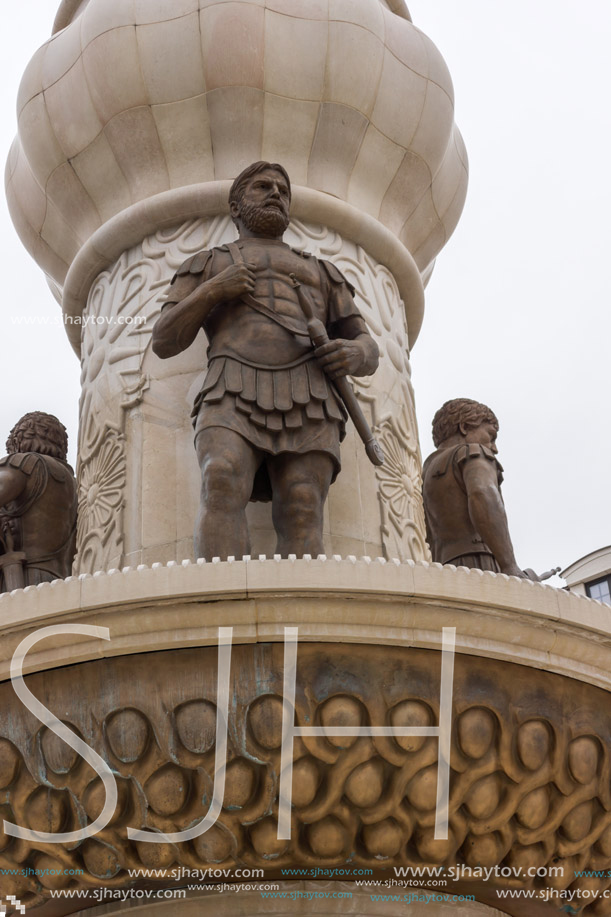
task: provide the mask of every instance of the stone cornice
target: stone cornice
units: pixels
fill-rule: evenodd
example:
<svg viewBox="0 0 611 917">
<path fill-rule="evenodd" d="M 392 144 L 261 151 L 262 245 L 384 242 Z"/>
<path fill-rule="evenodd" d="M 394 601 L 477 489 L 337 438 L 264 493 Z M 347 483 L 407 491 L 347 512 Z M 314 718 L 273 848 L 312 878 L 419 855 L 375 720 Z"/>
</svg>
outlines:
<svg viewBox="0 0 611 917">
<path fill-rule="evenodd" d="M 351 558 L 307 560 L 251 560 L 227 562 L 168 564 L 74 577 L 0 596 L 0 679 L 8 679 L 11 658 L 19 642 L 33 631 L 52 624 L 81 622 L 110 628 L 110 642 L 78 636 L 47 638 L 28 654 L 24 672 L 35 672 L 98 658 L 216 644 L 219 626 L 233 626 L 235 644 L 282 641 L 285 626 L 298 626 L 300 641 L 381 644 L 441 649 L 442 627 L 455 627 L 458 653 L 498 659 L 567 676 L 611 690 L 611 607 L 555 588 L 503 575 L 446 566 Z"/>
</svg>

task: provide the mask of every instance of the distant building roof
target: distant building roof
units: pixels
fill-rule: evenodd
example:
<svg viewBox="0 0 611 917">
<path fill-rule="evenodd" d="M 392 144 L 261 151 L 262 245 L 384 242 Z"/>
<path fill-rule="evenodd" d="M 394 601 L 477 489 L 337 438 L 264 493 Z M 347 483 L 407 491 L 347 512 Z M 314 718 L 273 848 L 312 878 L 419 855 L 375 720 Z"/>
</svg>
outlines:
<svg viewBox="0 0 611 917">
<path fill-rule="evenodd" d="M 603 577 L 607 574 L 611 573 L 611 545 L 598 549 L 577 560 L 562 571 L 561 575 L 566 581 L 569 588 L 575 585 L 588 582 Z"/>
</svg>

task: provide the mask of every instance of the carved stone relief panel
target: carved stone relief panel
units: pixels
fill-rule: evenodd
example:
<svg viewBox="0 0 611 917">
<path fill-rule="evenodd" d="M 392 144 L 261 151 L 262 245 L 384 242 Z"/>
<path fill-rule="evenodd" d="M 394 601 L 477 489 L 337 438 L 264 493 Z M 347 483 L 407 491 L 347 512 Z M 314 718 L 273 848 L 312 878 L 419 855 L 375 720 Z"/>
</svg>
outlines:
<svg viewBox="0 0 611 917">
<path fill-rule="evenodd" d="M 27 677 L 28 687 L 108 762 L 118 781 L 118 804 L 110 823 L 95 838 L 64 846 L 0 836 L 0 866 L 8 894 L 17 895 L 29 908 L 50 898 L 52 889 L 176 885 L 174 867 L 259 867 L 280 878 L 280 868 L 343 865 L 393 875 L 394 866 L 487 867 L 493 871 L 485 890 L 455 872 L 449 884 L 480 894 L 498 888 L 607 889 L 609 875 L 581 879 L 577 873 L 611 868 L 610 711 L 606 692 L 564 677 L 480 657 L 456 656 L 453 693 L 448 840 L 434 840 L 438 755 L 437 737 L 336 737 L 334 726 L 435 726 L 439 721 L 440 653 L 410 648 L 305 644 L 299 645 L 294 724 L 328 727 L 329 735 L 294 739 L 291 839 L 278 839 L 278 793 L 282 734 L 283 648 L 282 644 L 236 645 L 231 660 L 227 767 L 223 806 L 215 825 L 199 837 L 180 843 L 151 844 L 128 839 L 127 827 L 165 832 L 181 831 L 202 819 L 209 808 L 215 778 L 217 659 L 215 646 L 100 660 Z M 100 779 L 89 765 L 23 708 L 8 683 L 0 686 L 0 780 L 2 817 L 37 831 L 75 830 L 98 817 L 106 797 Z M 571 913 L 606 915 L 605 903 L 582 897 Z M 132 872 L 159 869 L 157 880 Z M 538 876 L 527 875 L 532 866 L 541 867 Z"/>
<path fill-rule="evenodd" d="M 125 253 L 109 270 L 99 275 L 90 292 L 82 326 L 82 362 L 78 476 L 81 505 L 77 546 L 76 572 L 90 572 L 121 566 L 135 552 L 138 561 L 142 546 L 143 464 L 155 464 L 155 436 L 143 443 L 142 423 L 133 423 L 134 418 L 142 417 L 145 402 L 156 425 L 167 426 L 168 411 L 175 408 L 173 426 L 187 425 L 189 410 L 184 400 L 177 406 L 167 377 L 157 386 L 157 376 L 168 376 L 162 363 L 154 358 L 153 372 L 145 363 L 153 327 L 174 271 L 194 251 L 219 244 L 232 233 L 228 216 L 207 221 L 193 220 L 176 229 L 145 238 L 141 245 Z M 176 360 L 172 374 L 199 373 L 202 346 Z M 164 506 L 163 479 L 156 491 L 146 495 L 153 507 Z M 174 559 L 174 549 L 171 557 L 155 556 L 154 560 Z M 173 455 L 169 457 L 173 471 L 177 458 Z M 177 539 L 172 531 L 172 549 Z M 200 361 L 192 365 L 198 352 Z"/>
</svg>

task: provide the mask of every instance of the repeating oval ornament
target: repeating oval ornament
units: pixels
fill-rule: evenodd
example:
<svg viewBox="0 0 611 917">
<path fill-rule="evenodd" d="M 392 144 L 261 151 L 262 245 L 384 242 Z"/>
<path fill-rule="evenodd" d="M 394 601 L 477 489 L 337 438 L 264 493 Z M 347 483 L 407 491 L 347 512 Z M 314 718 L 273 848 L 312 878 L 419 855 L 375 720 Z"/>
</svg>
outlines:
<svg viewBox="0 0 611 917">
<path fill-rule="evenodd" d="M 436 763 L 418 772 L 410 782 L 406 789 L 406 795 L 410 803 L 415 809 L 427 811 L 435 809 L 437 798 L 437 777 L 438 769 Z"/>
<path fill-rule="evenodd" d="M 226 766 L 226 776 L 224 800 L 224 807 L 228 809 L 236 809 L 245 806 L 252 797 L 257 785 L 257 776 L 254 765 L 242 757 L 237 757 Z"/>
<path fill-rule="evenodd" d="M 248 713 L 248 723 L 256 742 L 265 749 L 271 750 L 281 747 L 282 738 L 283 706 L 282 699 L 276 695 L 261 696 L 251 704 Z"/>
<path fill-rule="evenodd" d="M 523 826 L 532 830 L 538 828 L 543 825 L 549 814 L 550 804 L 550 791 L 548 787 L 544 786 L 533 790 L 524 797 L 519 804 L 516 811 L 516 816 L 518 820 Z"/>
<path fill-rule="evenodd" d="M 66 825 L 69 808 L 66 792 L 53 789 L 40 785 L 29 797 L 25 805 L 27 824 L 31 829 L 42 832 L 57 832 L 65 830 L 70 830 Z"/>
<path fill-rule="evenodd" d="M 481 819 L 488 818 L 493 815 L 500 803 L 501 797 L 501 780 L 499 774 L 492 774 L 477 781 L 470 789 L 465 798 L 465 805 L 470 814 L 477 819 Z"/>
<path fill-rule="evenodd" d="M 308 805 L 314 800 L 322 779 L 321 773 L 317 762 L 315 758 L 311 756 L 306 756 L 301 758 L 294 764 L 293 771 L 292 794 L 292 803 L 297 807 L 303 807 Z"/>
<path fill-rule="evenodd" d="M 69 773 L 79 759 L 78 753 L 67 744 L 51 730 L 47 728 L 43 728 L 40 739 L 41 745 L 41 750 L 47 767 L 55 774 L 62 775 Z M 66 722 L 63 724 L 67 726 L 80 737 L 79 733 L 71 723 Z"/>
<path fill-rule="evenodd" d="M 481 707 L 473 707 L 462 713 L 458 719 L 458 738 L 461 749 L 465 755 L 476 760 L 481 758 L 487 753 L 491 746 L 495 735 L 495 719 L 491 712 Z"/>
<path fill-rule="evenodd" d="M 216 707 L 213 703 L 203 700 L 193 700 L 178 707 L 175 712 L 175 725 L 179 740 L 186 749 L 194 754 L 204 754 L 214 747 L 216 736 Z"/>
<path fill-rule="evenodd" d="M 285 853 L 289 845 L 289 841 L 277 838 L 278 827 L 278 823 L 276 819 L 270 816 L 256 823 L 251 829 L 250 833 L 251 839 L 255 852 L 264 859 L 275 859 Z"/>
<path fill-rule="evenodd" d="M 611 857 L 611 825 L 605 829 L 605 830 L 600 836 L 598 840 L 596 845 L 598 849 L 603 855 L 607 857 Z"/>
<path fill-rule="evenodd" d="M 105 724 L 106 738 L 112 752 L 119 760 L 125 763 L 133 763 L 142 757 L 146 751 L 150 735 L 150 726 L 146 717 L 139 711 L 133 708 L 126 708 L 112 713 L 107 718 Z"/>
<path fill-rule="evenodd" d="M 84 863 L 88 871 L 94 876 L 100 879 L 110 879 L 117 875 L 121 868 L 117 851 L 108 845 L 92 838 L 84 842 L 82 853 Z"/>
<path fill-rule="evenodd" d="M 469 834 L 465 840 L 462 849 L 466 864 L 474 869 L 478 867 L 492 867 L 499 862 L 501 851 L 501 843 L 499 838 L 496 833 L 486 833 L 488 834 L 478 835 Z"/>
<path fill-rule="evenodd" d="M 330 698 L 319 707 L 319 714 L 321 726 L 329 728 L 329 734 L 325 736 L 328 742 L 338 748 L 349 748 L 358 740 L 356 736 L 333 736 L 334 727 L 346 728 L 350 727 L 355 728 L 365 724 L 365 712 L 360 702 L 355 698 L 345 695 L 337 695 Z"/>
<path fill-rule="evenodd" d="M 95 821 L 100 816 L 106 801 L 106 790 L 100 777 L 96 778 L 87 786 L 83 795 L 83 805 L 86 812 L 91 821 Z M 114 778 L 117 786 L 117 804 L 112 817 L 108 824 L 113 824 L 119 818 L 121 813 L 128 804 L 128 784 L 127 780 Z"/>
<path fill-rule="evenodd" d="M 450 827 L 447 839 L 435 839 L 434 834 L 434 828 L 423 828 L 416 837 L 416 846 L 421 859 L 425 862 L 437 863 L 441 864 L 447 860 L 456 848 L 456 841 L 454 833 Z"/>
<path fill-rule="evenodd" d="M 595 778 L 598 771 L 600 755 L 600 746 L 598 741 L 590 736 L 583 736 L 573 740 L 570 744 L 568 753 L 569 767 L 571 774 L 577 782 L 586 785 Z"/>
<path fill-rule="evenodd" d="M 149 805 L 158 815 L 165 816 L 173 815 L 180 811 L 186 803 L 189 793 L 189 780 L 180 768 L 170 763 L 161 768 L 149 778 L 144 787 L 145 794 Z"/>
<path fill-rule="evenodd" d="M 596 870 L 611 858 L 611 828 L 606 824 L 608 783 L 606 734 L 597 728 L 606 722 L 597 691 L 591 704 L 576 707 L 575 719 L 545 716 L 561 708 L 559 697 L 536 704 L 516 701 L 511 714 L 474 705 L 458 717 L 452 736 L 452 812 L 449 842 L 435 841 L 433 824 L 437 790 L 436 739 L 415 755 L 399 753 L 398 745 L 364 739 L 348 752 L 330 751 L 317 737 L 295 740 L 293 779 L 292 841 L 278 840 L 276 814 L 280 754 L 263 752 L 263 743 L 273 744 L 279 737 L 265 725 L 274 714 L 276 695 L 260 697 L 268 708 L 247 704 L 259 686 L 253 684 L 250 696 L 242 684 L 237 715 L 231 723 L 224 812 L 212 828 L 190 844 L 191 857 L 200 865 L 270 862 L 296 867 L 333 860 L 350 863 L 354 857 L 387 862 L 464 863 L 472 867 L 508 865 L 514 868 L 562 865 L 565 877 L 577 870 Z M 201 788 L 201 762 L 195 759 L 189 769 L 169 760 L 175 748 L 191 747 L 191 754 L 210 746 L 200 722 L 215 709 L 206 702 L 189 701 L 177 706 L 174 686 L 169 695 L 174 702 L 160 703 L 160 737 L 168 739 L 167 722 L 175 715 L 177 742 L 157 748 L 152 724 L 135 708 L 110 709 L 110 703 L 118 705 L 114 688 L 109 706 L 96 708 L 101 722 L 106 717 L 106 745 L 99 741 L 102 753 L 133 753 L 125 739 L 126 723 L 144 724 L 137 746 L 142 753 L 132 767 L 123 767 L 114 756 L 119 799 L 107 831 L 86 844 L 42 852 L 36 845 L 24 861 L 18 844 L 0 829 L 0 847 L 7 862 L 38 867 L 41 897 L 65 885 L 56 868 L 82 865 L 85 877 L 68 879 L 69 888 L 105 883 L 118 876 L 112 886 L 126 887 L 128 858 L 148 869 L 170 870 L 179 852 L 171 845 L 134 844 L 124 852 L 125 826 L 145 827 L 143 789 L 149 801 L 149 828 L 174 814 L 178 831 L 202 816 L 194 787 Z M 102 780 L 84 767 L 70 770 L 69 790 L 38 785 L 53 768 L 70 768 L 70 760 L 62 759 L 63 745 L 41 729 L 22 757 L 14 744 L 0 738 L 0 778 L 5 781 L 0 819 L 51 832 L 75 830 L 84 811 L 91 822 L 99 816 L 106 798 Z M 316 717 L 316 695 L 299 698 L 299 722 L 320 722 L 324 717 L 330 729 L 369 721 L 363 700 L 341 693 L 320 704 L 320 717 Z M 408 700 L 391 707 L 386 721 L 425 725 L 435 718 L 427 705 Z M 535 887 L 564 887 L 561 877 L 539 876 Z M 387 792 L 405 784 L 404 797 L 392 808 L 387 802 Z M 522 722 L 516 722 L 515 710 L 530 711 Z M 383 672 L 380 681 L 386 691 L 388 680 Z M 557 860 L 559 850 L 573 854 Z M 346 691 L 346 679 L 336 682 Z M 247 806 L 248 812 L 229 811 Z"/>
<path fill-rule="evenodd" d="M 431 726 L 433 722 L 432 712 L 428 706 L 422 702 L 414 700 L 407 700 L 401 702 L 392 708 L 390 712 L 390 725 L 397 727 L 407 727 L 418 728 Z M 395 741 L 403 749 L 410 752 L 416 752 L 427 742 L 427 737 L 419 736 L 396 736 Z"/>
<path fill-rule="evenodd" d="M 138 853 L 138 857 L 143 866 L 150 869 L 160 869 L 169 868 L 175 861 L 176 856 L 174 849 L 171 845 L 162 843 L 157 844 L 137 842 L 136 847 Z"/>
<path fill-rule="evenodd" d="M 507 858 L 508 865 L 515 870 L 521 870 L 522 874 L 527 874 L 528 869 L 542 866 L 546 863 L 547 855 L 544 845 L 540 843 L 528 845 L 522 845 L 514 843 Z"/>
<path fill-rule="evenodd" d="M 35 867 L 37 879 L 44 888 L 51 890 L 59 890 L 64 888 L 70 883 L 70 878 L 66 875 L 64 863 L 46 854 L 42 854 L 36 860 Z"/>
<path fill-rule="evenodd" d="M 344 791 L 347 798 L 355 805 L 362 808 L 375 805 L 381 797 L 384 787 L 384 762 L 379 758 L 374 758 L 361 764 L 355 768 L 347 778 Z"/>
<path fill-rule="evenodd" d="M 393 858 L 399 854 L 406 839 L 402 828 L 394 819 L 388 818 L 373 824 L 365 825 L 362 832 L 363 842 L 368 854 L 379 859 Z"/>
<path fill-rule="evenodd" d="M 580 841 L 588 835 L 592 827 L 592 800 L 587 800 L 573 809 L 563 820 L 562 825 L 562 830 L 568 839 L 572 841 Z"/>
<path fill-rule="evenodd" d="M 236 844 L 235 840 L 227 828 L 217 823 L 193 841 L 195 851 L 199 859 L 203 862 L 221 863 L 228 859 L 236 849 Z"/>
<path fill-rule="evenodd" d="M 21 760 L 21 756 L 13 744 L 5 738 L 0 738 L 0 789 L 6 788 L 12 784 L 19 771 Z"/>
<path fill-rule="evenodd" d="M 545 723 L 539 720 L 531 720 L 519 726 L 517 737 L 517 748 L 519 757 L 523 765 L 530 771 L 537 771 L 548 759 L 551 748 L 551 739 L 548 727 Z"/>
<path fill-rule="evenodd" d="M 348 839 L 348 834 L 343 824 L 334 816 L 328 816 L 308 826 L 307 831 L 308 840 L 313 853 L 321 858 L 338 857 L 346 847 Z"/>
</svg>

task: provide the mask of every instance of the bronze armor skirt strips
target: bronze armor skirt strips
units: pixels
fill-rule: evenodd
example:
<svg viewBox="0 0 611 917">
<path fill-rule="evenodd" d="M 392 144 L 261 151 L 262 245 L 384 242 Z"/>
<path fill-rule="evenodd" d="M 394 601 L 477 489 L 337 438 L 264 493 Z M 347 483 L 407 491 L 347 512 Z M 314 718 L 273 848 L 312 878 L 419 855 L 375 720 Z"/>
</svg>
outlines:
<svg viewBox="0 0 611 917">
<path fill-rule="evenodd" d="M 277 433 L 284 429 L 297 430 L 307 421 L 331 420 L 343 424 L 346 417 L 342 404 L 320 366 L 314 360 L 308 360 L 289 368 L 262 369 L 228 357 L 219 357 L 212 360 L 203 386 L 195 401 L 192 416 L 196 419 L 202 405 L 211 406 L 222 402 L 227 394 L 233 396 L 232 409 L 247 415 L 252 423 Z"/>
</svg>

